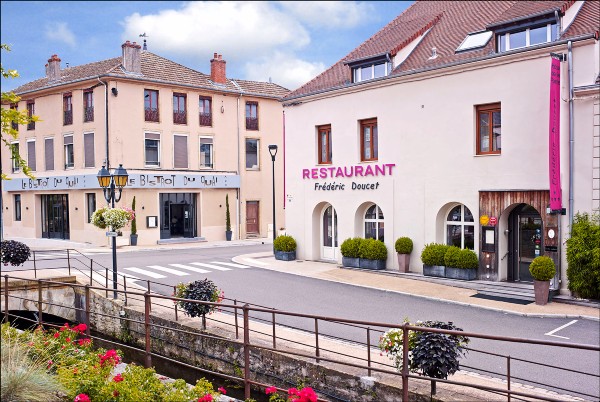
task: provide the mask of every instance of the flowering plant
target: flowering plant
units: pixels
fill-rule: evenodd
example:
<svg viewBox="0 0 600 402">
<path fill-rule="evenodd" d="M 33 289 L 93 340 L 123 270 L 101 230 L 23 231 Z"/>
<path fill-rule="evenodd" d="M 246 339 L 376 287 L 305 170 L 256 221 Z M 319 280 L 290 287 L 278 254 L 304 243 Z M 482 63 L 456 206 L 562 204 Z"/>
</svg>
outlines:
<svg viewBox="0 0 600 402">
<path fill-rule="evenodd" d="M 92 214 L 91 221 L 93 225 L 101 229 L 109 227 L 114 231 L 120 230 L 135 218 L 135 212 L 131 209 L 127 207 L 115 208 L 104 207 L 99 209 L 98 209 Z"/>
<path fill-rule="evenodd" d="M 277 393 L 277 388 L 272 386 L 265 389 L 265 394 L 270 395 L 269 402 L 317 402 L 318 398 L 317 395 L 313 389 L 309 387 L 305 387 L 299 390 L 296 388 L 288 388 L 288 395 L 287 399 L 285 399 Z"/>
</svg>

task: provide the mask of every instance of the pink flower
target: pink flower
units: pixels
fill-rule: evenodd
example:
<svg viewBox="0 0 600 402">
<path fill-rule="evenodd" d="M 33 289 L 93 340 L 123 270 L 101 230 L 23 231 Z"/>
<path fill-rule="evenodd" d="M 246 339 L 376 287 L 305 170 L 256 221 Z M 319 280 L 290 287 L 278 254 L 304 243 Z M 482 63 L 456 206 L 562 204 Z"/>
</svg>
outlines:
<svg viewBox="0 0 600 402">
<path fill-rule="evenodd" d="M 293 396 L 299 396 L 299 391 L 295 388 L 291 388 L 289 389 L 288 390 L 288 395 Z"/>
<path fill-rule="evenodd" d="M 91 339 L 87 338 L 83 339 L 78 340 L 79 346 L 86 346 L 91 344 Z"/>
<path fill-rule="evenodd" d="M 103 355 L 99 355 L 100 359 L 100 363 L 102 367 L 106 361 L 108 361 L 114 366 L 120 362 L 120 358 L 115 350 L 109 350 Z"/>
<path fill-rule="evenodd" d="M 61 332 L 65 330 L 65 329 L 69 329 L 69 325 L 68 323 L 64 323 L 66 324 L 60 328 L 60 330 Z"/>
<path fill-rule="evenodd" d="M 83 323 L 82 323 L 72 328 L 77 332 L 78 332 L 82 333 L 86 331 L 87 327 L 87 325 Z"/>
<path fill-rule="evenodd" d="M 116 390 L 114 390 L 113 393 L 113 397 L 115 398 L 119 396 L 119 392 Z"/>
<path fill-rule="evenodd" d="M 299 396 L 300 397 L 298 401 L 301 402 L 317 402 L 317 396 L 313 389 L 309 387 L 305 387 L 300 391 Z"/>
<path fill-rule="evenodd" d="M 268 386 L 265 390 L 265 393 L 268 395 L 273 394 L 277 392 L 277 388 L 273 386 L 269 387 Z"/>
<path fill-rule="evenodd" d="M 65 341 L 66 341 L 68 344 L 71 340 L 68 336 Z"/>
<path fill-rule="evenodd" d="M 226 395 L 226 389 L 223 387 L 219 387 L 218 390 L 221 394 Z"/>
<path fill-rule="evenodd" d="M 118 374 L 113 377 L 113 381 L 118 383 L 119 382 L 123 381 L 123 378 L 121 374 Z"/>
<path fill-rule="evenodd" d="M 84 394 L 80 394 L 75 397 L 73 402 L 91 402 L 91 401 L 88 395 Z"/>
<path fill-rule="evenodd" d="M 57 338 L 61 335 L 59 334 L 61 333 L 57 332 L 55 333 L 54 334 L 54 338 Z"/>
<path fill-rule="evenodd" d="M 206 394 L 206 395 L 198 399 L 198 402 L 212 402 L 213 400 L 213 398 L 211 394 Z"/>
<path fill-rule="evenodd" d="M 53 363 L 53 361 L 52 360 L 48 360 L 47 363 L 47 368 L 51 368 L 50 367 Z"/>
</svg>

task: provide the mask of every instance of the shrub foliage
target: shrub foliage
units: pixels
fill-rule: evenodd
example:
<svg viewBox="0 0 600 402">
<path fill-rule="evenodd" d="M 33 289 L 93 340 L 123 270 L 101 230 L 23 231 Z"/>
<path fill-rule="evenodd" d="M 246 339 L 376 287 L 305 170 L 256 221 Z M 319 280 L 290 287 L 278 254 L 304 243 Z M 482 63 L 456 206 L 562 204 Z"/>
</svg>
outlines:
<svg viewBox="0 0 600 402">
<path fill-rule="evenodd" d="M 350 258 L 359 258 L 359 250 L 362 239 L 358 237 L 353 238 L 349 238 L 344 240 L 340 246 L 340 250 L 343 257 Z"/>
<path fill-rule="evenodd" d="M 551 279 L 555 276 L 556 272 L 555 265 L 553 261 L 550 257 L 546 256 L 538 256 L 530 263 L 529 270 L 534 279 L 541 281 L 547 281 Z"/>
<path fill-rule="evenodd" d="M 568 265 L 567 272 L 567 277 L 569 281 L 568 288 L 580 297 L 588 299 L 600 299 L 600 215 L 596 214 L 591 216 L 585 213 L 579 214 L 575 215 L 571 231 L 571 236 L 566 242 L 567 248 L 566 252 Z"/>
<path fill-rule="evenodd" d="M 288 235 L 283 235 L 276 237 L 273 244 L 274 244 L 274 249 L 278 251 L 289 252 L 295 251 L 297 246 L 296 242 L 294 238 Z"/>
<path fill-rule="evenodd" d="M 479 259 L 477 254 L 473 250 L 467 249 L 461 249 L 459 253 L 459 259 L 458 268 L 469 269 L 477 269 L 479 265 Z"/>
<path fill-rule="evenodd" d="M 185 299 L 190 299 L 196 301 L 202 301 L 216 303 L 222 299 L 222 293 L 212 281 L 208 279 L 204 279 L 188 283 L 189 284 L 179 283 L 176 287 L 175 297 Z M 186 314 L 192 317 L 203 316 L 213 312 L 216 308 L 216 306 L 188 301 L 179 301 L 178 305 L 183 308 Z"/>
<path fill-rule="evenodd" d="M 359 257 L 364 259 L 377 260 L 387 260 L 387 249 L 384 243 L 378 240 L 370 238 L 372 239 L 364 239 L 360 242 L 359 249 Z"/>
<path fill-rule="evenodd" d="M 460 262 L 460 253 L 461 249 L 459 247 L 453 246 L 448 247 L 448 248 L 444 257 L 444 265 L 448 267 L 450 267 L 459 268 Z"/>
<path fill-rule="evenodd" d="M 2 263 L 6 266 L 7 265 L 17 266 L 21 265 L 28 260 L 31 254 L 29 247 L 25 244 L 14 240 L 3 240 L 0 245 L 0 254 Z"/>
<path fill-rule="evenodd" d="M 426 244 L 421 254 L 421 259 L 423 264 L 433 266 L 444 266 L 445 262 L 444 258 L 447 251 L 450 246 L 442 244 L 430 243 L 431 244 Z"/>
<path fill-rule="evenodd" d="M 396 240 L 395 245 L 395 249 L 397 253 L 402 254 L 409 254 L 412 252 L 413 248 L 413 244 L 412 240 L 408 237 L 401 237 Z"/>
</svg>

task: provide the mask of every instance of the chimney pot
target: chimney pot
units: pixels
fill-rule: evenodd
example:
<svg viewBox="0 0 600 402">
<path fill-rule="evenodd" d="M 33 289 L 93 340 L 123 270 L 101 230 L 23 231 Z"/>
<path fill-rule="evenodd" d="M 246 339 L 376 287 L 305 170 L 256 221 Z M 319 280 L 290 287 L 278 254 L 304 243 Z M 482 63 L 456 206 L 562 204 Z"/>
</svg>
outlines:
<svg viewBox="0 0 600 402">
<path fill-rule="evenodd" d="M 60 65 L 61 59 L 55 54 L 48 59 L 48 63 L 46 66 L 46 74 L 50 82 L 51 81 L 56 81 L 60 80 L 61 76 L 61 72 Z"/>
<path fill-rule="evenodd" d="M 222 54 L 214 53 L 214 58 L 210 61 L 211 65 L 211 80 L 216 83 L 224 84 L 227 82 L 226 73 L 226 61 L 222 60 Z"/>
<path fill-rule="evenodd" d="M 122 46 L 122 64 L 124 69 L 128 72 L 136 73 L 141 74 L 141 46 L 134 42 L 126 41 Z"/>
</svg>

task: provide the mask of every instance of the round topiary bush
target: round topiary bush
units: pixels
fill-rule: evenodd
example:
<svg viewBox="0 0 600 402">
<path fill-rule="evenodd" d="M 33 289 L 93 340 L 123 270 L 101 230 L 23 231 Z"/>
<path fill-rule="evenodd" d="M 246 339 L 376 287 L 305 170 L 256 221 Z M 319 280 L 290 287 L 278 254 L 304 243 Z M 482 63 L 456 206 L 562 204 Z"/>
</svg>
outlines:
<svg viewBox="0 0 600 402">
<path fill-rule="evenodd" d="M 0 248 L 0 252 L 1 260 L 4 265 L 20 266 L 27 261 L 31 254 L 30 249 L 26 244 L 13 240 L 5 240 L 1 242 Z"/>
<path fill-rule="evenodd" d="M 444 257 L 444 265 L 448 267 L 460 268 L 460 254 L 461 250 L 459 247 L 453 246 L 448 247 L 448 248 Z"/>
<path fill-rule="evenodd" d="M 446 253 L 449 246 L 441 244 L 431 243 L 426 245 L 422 251 L 421 258 L 423 264 L 431 266 L 444 266 L 445 263 L 444 258 Z"/>
<path fill-rule="evenodd" d="M 397 253 L 402 254 L 409 254 L 412 252 L 413 248 L 413 244 L 412 240 L 408 237 L 401 237 L 396 240 L 395 245 L 395 249 Z"/>
<path fill-rule="evenodd" d="M 359 248 L 359 257 L 364 259 L 377 260 L 387 260 L 387 249 L 384 243 L 378 240 L 372 239 L 365 239 L 361 241 Z"/>
<path fill-rule="evenodd" d="M 473 250 L 467 249 L 460 249 L 459 255 L 458 268 L 469 269 L 477 269 L 479 265 L 479 261 L 478 256 Z"/>
<path fill-rule="evenodd" d="M 530 263 L 529 270 L 534 279 L 541 281 L 547 281 L 551 279 L 555 276 L 556 272 L 555 265 L 553 261 L 550 257 L 546 256 L 538 256 Z"/>
<path fill-rule="evenodd" d="M 273 245 L 274 243 L 274 248 L 276 251 L 289 252 L 295 251 L 297 247 L 296 240 L 295 242 L 294 238 L 288 235 L 282 235 L 275 238 Z"/>
<path fill-rule="evenodd" d="M 360 245 L 363 239 L 356 237 L 354 238 L 349 238 L 343 241 L 340 247 L 340 250 L 343 257 L 350 258 L 359 258 L 359 251 Z"/>
</svg>

